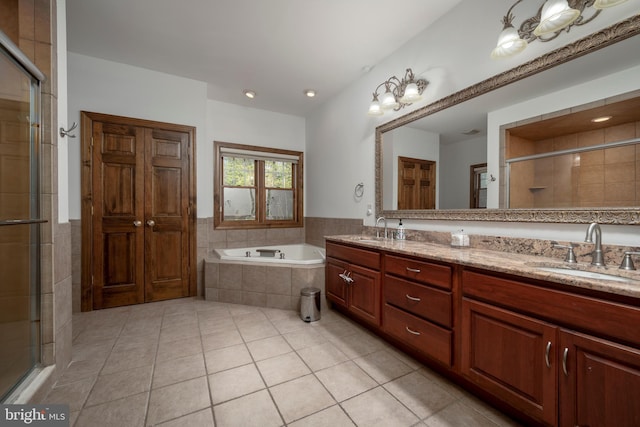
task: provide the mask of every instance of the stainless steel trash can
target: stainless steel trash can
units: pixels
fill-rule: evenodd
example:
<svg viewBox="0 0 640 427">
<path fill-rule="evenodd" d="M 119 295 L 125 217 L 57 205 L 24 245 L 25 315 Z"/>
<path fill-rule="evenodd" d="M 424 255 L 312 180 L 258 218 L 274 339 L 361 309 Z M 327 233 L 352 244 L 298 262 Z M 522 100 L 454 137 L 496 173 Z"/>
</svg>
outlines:
<svg viewBox="0 0 640 427">
<path fill-rule="evenodd" d="M 309 287 L 301 289 L 300 316 L 304 322 L 311 322 L 320 320 L 321 314 L 320 312 L 321 308 L 321 293 L 320 289 L 312 287 Z"/>
</svg>

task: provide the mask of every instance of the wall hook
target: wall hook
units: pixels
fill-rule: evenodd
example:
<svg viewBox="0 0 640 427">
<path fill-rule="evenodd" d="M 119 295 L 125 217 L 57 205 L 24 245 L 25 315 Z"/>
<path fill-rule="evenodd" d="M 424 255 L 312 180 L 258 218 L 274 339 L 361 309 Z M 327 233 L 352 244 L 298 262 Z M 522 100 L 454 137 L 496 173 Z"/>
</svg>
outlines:
<svg viewBox="0 0 640 427">
<path fill-rule="evenodd" d="M 77 136 L 70 133 L 78 127 L 77 123 L 75 122 L 73 122 L 72 126 L 67 130 L 66 130 L 62 127 L 60 127 L 60 136 L 63 137 L 67 136 L 70 138 L 74 138 Z"/>
<path fill-rule="evenodd" d="M 493 176 L 493 174 L 490 174 L 490 176 L 489 181 L 492 182 L 496 181 L 496 177 Z"/>
</svg>

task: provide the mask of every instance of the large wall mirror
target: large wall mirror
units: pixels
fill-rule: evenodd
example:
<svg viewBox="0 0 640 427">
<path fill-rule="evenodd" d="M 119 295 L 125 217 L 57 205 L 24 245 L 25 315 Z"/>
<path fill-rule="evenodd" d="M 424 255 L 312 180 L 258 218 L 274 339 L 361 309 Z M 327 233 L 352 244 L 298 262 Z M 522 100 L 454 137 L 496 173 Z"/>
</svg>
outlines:
<svg viewBox="0 0 640 427">
<path fill-rule="evenodd" d="M 548 159 L 529 149 L 516 150 L 515 140 L 529 140 L 542 126 L 547 131 L 554 126 L 560 128 L 572 119 L 559 119 L 558 123 L 542 122 L 543 116 L 532 117 L 525 123 L 498 123 L 499 131 L 488 131 L 488 114 L 529 100 L 640 65 L 640 57 L 633 52 L 640 52 L 640 14 L 628 19 L 564 47 L 455 93 L 376 128 L 376 213 L 389 218 L 457 220 L 588 223 L 594 221 L 611 224 L 640 224 L 640 204 L 635 197 L 640 194 L 640 180 L 633 184 L 634 198 L 628 197 L 623 201 L 603 198 L 596 203 L 585 196 L 578 197 L 575 189 L 561 189 L 562 175 L 578 162 L 582 152 L 584 171 L 588 155 L 582 147 L 559 159 Z M 629 98 L 640 97 L 638 90 L 631 94 L 606 96 L 589 106 L 576 105 L 560 113 L 551 106 L 545 113 L 555 117 L 597 106 L 600 116 L 610 115 L 606 108 Z M 555 185 L 543 169 L 554 162 L 564 163 L 570 168 L 556 176 Z M 627 112 L 638 111 L 640 103 L 636 100 L 618 109 Z M 640 136 L 640 117 L 628 114 L 628 120 L 635 120 L 636 138 Z M 640 146 L 633 166 L 640 177 Z M 491 144 L 499 144 L 500 152 L 488 153 Z M 567 148 L 559 144 L 548 150 L 561 152 Z M 562 199 L 562 191 L 576 194 Z M 499 168 L 485 168 L 493 162 L 499 164 Z M 548 132 L 544 132 L 547 141 L 555 137 Z M 608 170 L 621 174 L 619 166 Z M 537 166 L 538 175 L 547 179 L 533 178 Z M 586 130 L 572 129 L 575 135 Z M 630 184 L 621 191 L 630 192 Z M 491 198 L 491 191 L 500 196 Z M 555 197 L 549 197 L 555 187 Z"/>
</svg>

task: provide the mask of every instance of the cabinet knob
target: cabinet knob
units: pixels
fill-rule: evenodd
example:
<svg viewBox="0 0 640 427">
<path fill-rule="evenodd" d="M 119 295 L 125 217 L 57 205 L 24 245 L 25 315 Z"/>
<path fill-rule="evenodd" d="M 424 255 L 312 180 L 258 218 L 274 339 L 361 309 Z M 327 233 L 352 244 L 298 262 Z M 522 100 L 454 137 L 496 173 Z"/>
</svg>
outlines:
<svg viewBox="0 0 640 427">
<path fill-rule="evenodd" d="M 151 227 L 155 226 L 155 221 L 151 219 L 150 220 L 146 220 L 148 221 L 146 222 L 149 227 Z"/>
<path fill-rule="evenodd" d="M 142 225 L 142 221 L 138 220 L 135 220 L 133 223 L 134 226 L 137 227 L 143 226 Z"/>
</svg>

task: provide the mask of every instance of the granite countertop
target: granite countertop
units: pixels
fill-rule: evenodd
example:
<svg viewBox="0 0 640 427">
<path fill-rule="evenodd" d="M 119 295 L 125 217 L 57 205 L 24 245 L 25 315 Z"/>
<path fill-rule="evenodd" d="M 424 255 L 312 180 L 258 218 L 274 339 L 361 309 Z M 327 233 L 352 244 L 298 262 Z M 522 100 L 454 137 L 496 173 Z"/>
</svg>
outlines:
<svg viewBox="0 0 640 427">
<path fill-rule="evenodd" d="M 355 244 L 362 247 L 383 250 L 387 252 L 426 258 L 432 260 L 458 264 L 492 271 L 505 273 L 577 287 L 632 297 L 640 299 L 640 271 L 619 270 L 617 266 L 597 267 L 585 263 L 569 264 L 560 259 L 527 255 L 473 248 L 458 248 L 440 244 L 406 240 L 396 240 L 380 239 L 359 235 L 342 235 L 338 236 L 326 236 L 327 241 Z M 541 267 L 552 267 L 613 275 L 629 279 L 628 281 L 618 281 L 575 276 L 562 273 L 541 270 Z"/>
</svg>

